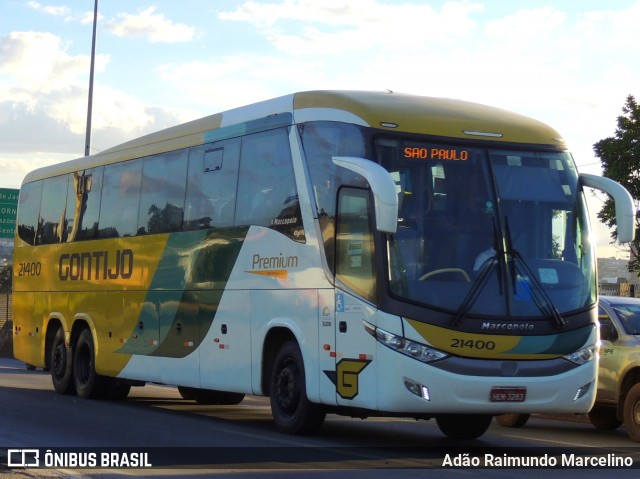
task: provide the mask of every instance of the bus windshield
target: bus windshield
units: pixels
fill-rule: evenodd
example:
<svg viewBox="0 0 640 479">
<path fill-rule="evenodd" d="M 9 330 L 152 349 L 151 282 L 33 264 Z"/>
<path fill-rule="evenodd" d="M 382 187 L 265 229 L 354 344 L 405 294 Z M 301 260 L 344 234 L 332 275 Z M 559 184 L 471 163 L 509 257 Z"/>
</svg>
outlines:
<svg viewBox="0 0 640 479">
<path fill-rule="evenodd" d="M 390 172 L 396 183 L 399 201 L 399 220 L 396 234 L 389 236 L 387 244 L 389 289 L 398 298 L 457 313 L 458 320 L 467 315 L 501 315 L 528 317 L 554 317 L 562 323 L 561 314 L 592 304 L 595 300 L 595 279 L 591 246 L 589 242 L 585 203 L 571 156 L 567 152 L 549 151 L 501 150 L 467 146 L 463 144 L 445 144 L 388 138 L 375 141 L 377 160 Z"/>
</svg>

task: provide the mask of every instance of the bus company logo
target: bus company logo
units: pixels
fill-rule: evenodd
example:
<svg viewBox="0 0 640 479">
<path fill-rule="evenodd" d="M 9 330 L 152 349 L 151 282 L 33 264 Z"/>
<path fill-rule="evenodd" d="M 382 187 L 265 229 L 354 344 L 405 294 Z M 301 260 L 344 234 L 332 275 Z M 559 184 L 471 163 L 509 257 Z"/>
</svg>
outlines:
<svg viewBox="0 0 640 479">
<path fill-rule="evenodd" d="M 483 321 L 481 329 L 484 330 L 490 330 L 513 331 L 533 331 L 535 328 L 533 323 L 523 322 L 497 322 Z"/>
<path fill-rule="evenodd" d="M 40 467 L 40 453 L 39 449 L 8 449 L 7 466 L 10 467 L 20 467 L 24 468 L 35 467 Z"/>
<path fill-rule="evenodd" d="M 359 393 L 359 375 L 372 361 L 369 359 L 342 359 L 336 366 L 336 371 L 324 371 L 327 376 L 334 384 L 337 392 L 341 398 L 350 400 L 355 398 Z"/>
<path fill-rule="evenodd" d="M 288 277 L 288 270 L 292 268 L 297 268 L 299 260 L 298 256 L 285 256 L 281 253 L 277 256 L 263 256 L 259 254 L 253 254 L 251 269 L 244 272 L 252 274 L 267 276 L 284 279 Z"/>
<path fill-rule="evenodd" d="M 122 249 L 110 254 L 110 251 L 94 251 L 66 254 L 59 255 L 59 269 L 58 273 L 60 281 L 89 281 L 123 279 L 128 279 L 132 276 L 134 265 L 134 252 L 130 249 Z"/>
</svg>

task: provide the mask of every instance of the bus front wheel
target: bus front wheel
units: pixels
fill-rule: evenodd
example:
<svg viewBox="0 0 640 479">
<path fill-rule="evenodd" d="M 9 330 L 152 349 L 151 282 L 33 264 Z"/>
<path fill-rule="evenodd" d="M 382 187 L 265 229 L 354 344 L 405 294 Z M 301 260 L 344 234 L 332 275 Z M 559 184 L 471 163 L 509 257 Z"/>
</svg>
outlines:
<svg viewBox="0 0 640 479">
<path fill-rule="evenodd" d="M 588 416 L 591 423 L 596 429 L 603 430 L 614 430 L 622 425 L 622 421 L 617 417 L 617 408 L 596 406 L 589 411 Z"/>
<path fill-rule="evenodd" d="M 475 439 L 483 435 L 489 427 L 492 420 L 492 415 L 474 414 L 443 414 L 436 418 L 437 425 L 443 434 L 452 439 Z"/>
<path fill-rule="evenodd" d="M 75 393 L 72 363 L 73 361 L 73 354 L 71 349 L 66 347 L 65 342 L 64 329 L 60 326 L 55 335 L 52 343 L 50 359 L 52 383 L 56 392 L 60 394 L 71 394 Z"/>
<path fill-rule="evenodd" d="M 320 428 L 324 420 L 326 413 L 323 407 L 310 402 L 306 394 L 304 364 L 298 344 L 294 341 L 289 341 L 283 345 L 275 357 L 274 366 L 271 373 L 270 388 L 270 400 L 273 417 L 277 427 L 285 433 L 300 435 L 312 434 Z"/>
</svg>

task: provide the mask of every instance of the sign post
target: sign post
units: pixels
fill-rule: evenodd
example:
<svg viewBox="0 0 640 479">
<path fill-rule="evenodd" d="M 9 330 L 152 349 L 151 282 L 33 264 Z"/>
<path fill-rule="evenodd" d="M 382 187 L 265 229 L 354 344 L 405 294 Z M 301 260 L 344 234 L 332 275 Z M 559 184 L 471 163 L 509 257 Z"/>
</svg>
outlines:
<svg viewBox="0 0 640 479">
<path fill-rule="evenodd" d="M 19 189 L 12 189 L 0 188 L 0 238 L 9 239 L 13 239 L 15 234 L 17 211 Z"/>
</svg>

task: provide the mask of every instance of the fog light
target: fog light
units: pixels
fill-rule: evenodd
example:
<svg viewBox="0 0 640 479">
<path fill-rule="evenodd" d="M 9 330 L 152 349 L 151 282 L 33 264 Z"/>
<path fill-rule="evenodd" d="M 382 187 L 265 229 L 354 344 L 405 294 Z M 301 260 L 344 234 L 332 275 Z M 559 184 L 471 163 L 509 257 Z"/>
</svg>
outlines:
<svg viewBox="0 0 640 479">
<path fill-rule="evenodd" d="M 406 388 L 413 394 L 426 400 L 426 401 L 430 401 L 429 391 L 427 387 L 414 381 L 405 378 L 404 381 Z"/>
<path fill-rule="evenodd" d="M 575 395 L 573 400 L 574 402 L 581 398 L 588 393 L 593 383 L 593 381 L 589 383 L 584 385 L 579 388 L 578 389 Z"/>
</svg>

